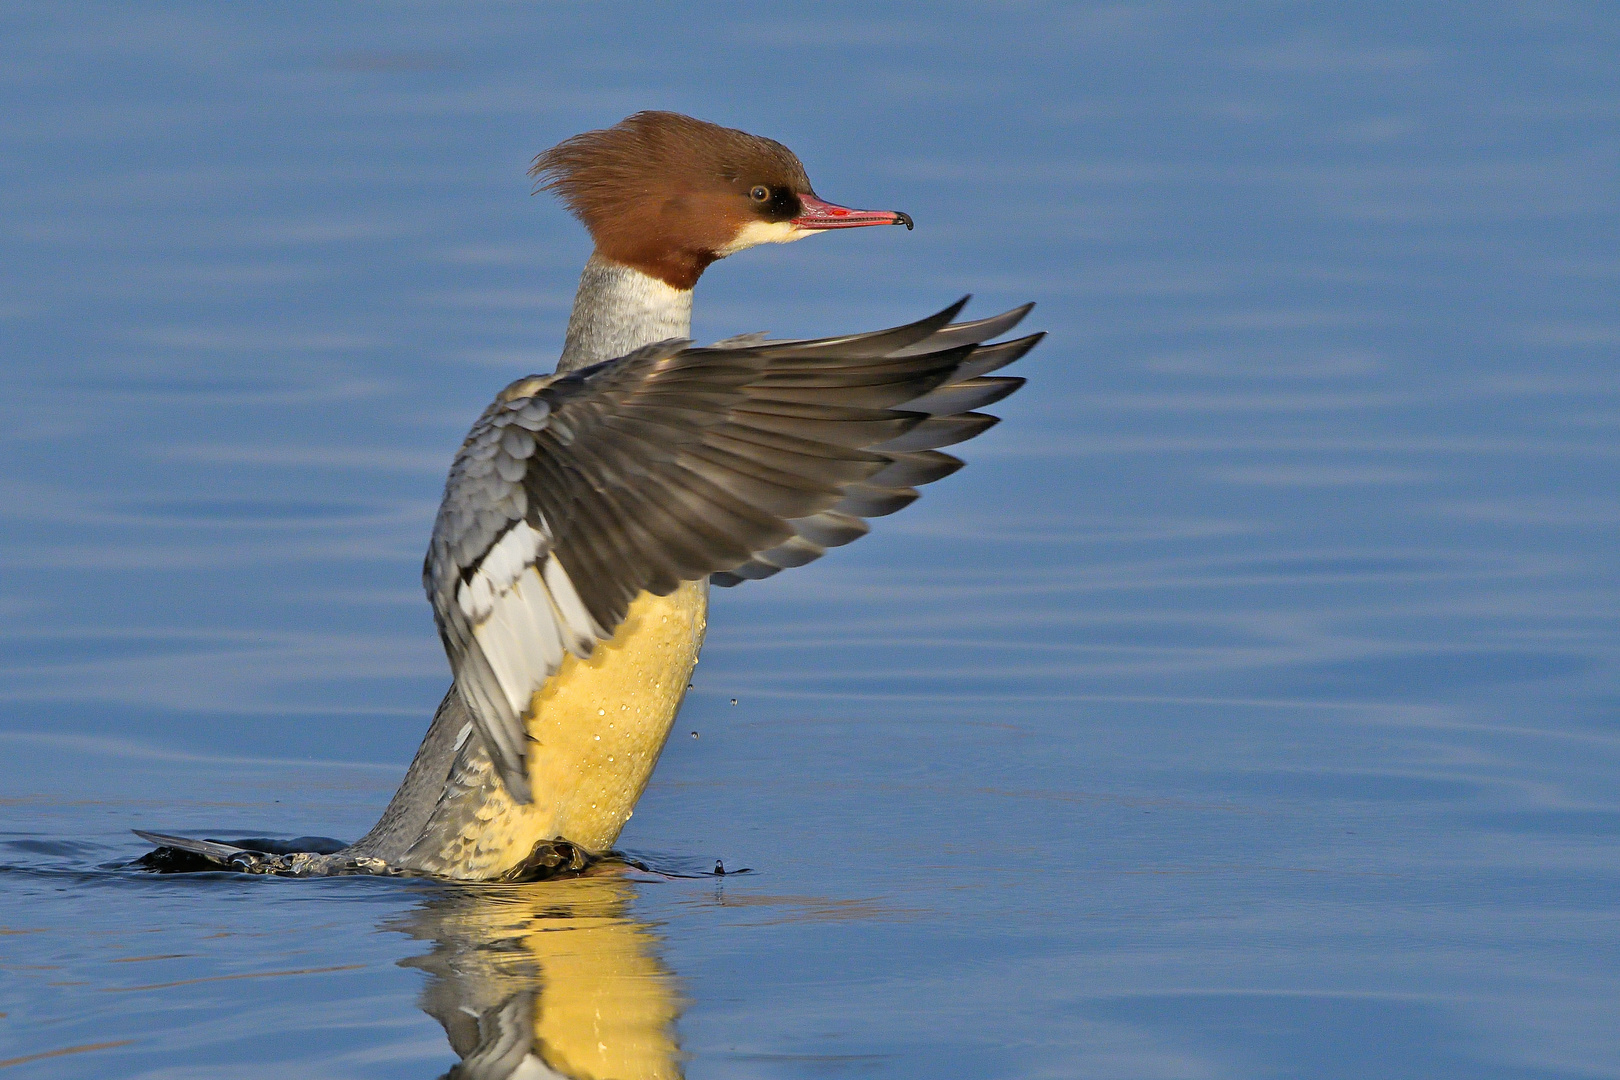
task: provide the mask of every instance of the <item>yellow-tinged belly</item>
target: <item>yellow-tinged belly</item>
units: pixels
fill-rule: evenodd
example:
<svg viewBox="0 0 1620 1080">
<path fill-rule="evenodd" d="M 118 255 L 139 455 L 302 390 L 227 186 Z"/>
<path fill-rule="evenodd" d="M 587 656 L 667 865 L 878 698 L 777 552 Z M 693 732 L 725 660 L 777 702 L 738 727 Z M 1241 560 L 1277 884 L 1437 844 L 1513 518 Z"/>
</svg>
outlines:
<svg viewBox="0 0 1620 1080">
<path fill-rule="evenodd" d="M 707 581 L 686 583 L 664 598 L 644 592 L 632 602 L 627 616 L 611 640 L 598 646 L 588 661 L 568 655 L 557 673 L 534 695 L 527 721 L 529 770 L 534 799 L 530 805 L 515 804 L 501 785 L 493 787 L 441 854 L 447 864 L 436 872 L 473 879 L 489 879 L 524 861 L 539 841 L 563 838 L 596 852 L 610 848 L 626 823 L 654 768 L 682 700 L 699 653 L 706 625 Z"/>
<path fill-rule="evenodd" d="M 558 673 L 534 695 L 528 727 L 531 740 L 529 751 L 534 816 L 545 823 L 536 839 L 565 838 L 596 851 L 610 847 L 628 819 L 653 770 L 689 684 L 706 628 L 707 581 L 684 583 L 666 598 L 644 593 L 632 603 L 627 618 L 609 642 L 599 647 L 587 661 L 568 655 Z"/>
</svg>

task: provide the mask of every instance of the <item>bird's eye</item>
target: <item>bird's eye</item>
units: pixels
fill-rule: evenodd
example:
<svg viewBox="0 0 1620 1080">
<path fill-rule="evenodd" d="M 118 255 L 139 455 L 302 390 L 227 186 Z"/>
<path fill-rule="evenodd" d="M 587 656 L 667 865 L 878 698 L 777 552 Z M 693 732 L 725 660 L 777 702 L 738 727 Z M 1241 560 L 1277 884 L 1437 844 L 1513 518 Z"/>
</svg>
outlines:
<svg viewBox="0 0 1620 1080">
<path fill-rule="evenodd" d="M 750 192 L 750 196 L 755 202 L 764 203 L 770 198 L 770 191 L 766 186 L 760 185 L 752 188 Z"/>
</svg>

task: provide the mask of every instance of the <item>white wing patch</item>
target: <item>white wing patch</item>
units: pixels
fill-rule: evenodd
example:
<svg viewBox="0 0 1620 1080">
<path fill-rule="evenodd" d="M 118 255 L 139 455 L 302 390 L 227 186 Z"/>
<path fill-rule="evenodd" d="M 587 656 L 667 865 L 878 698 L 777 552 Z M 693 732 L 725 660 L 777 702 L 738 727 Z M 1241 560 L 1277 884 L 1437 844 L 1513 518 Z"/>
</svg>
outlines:
<svg viewBox="0 0 1620 1080">
<path fill-rule="evenodd" d="M 544 582 L 548 588 L 561 622 L 569 634 L 568 644 L 571 651 L 582 657 L 588 657 L 598 639 L 608 639 L 612 634 L 605 628 L 601 627 L 589 613 L 559 561 L 554 554 L 548 557 L 544 566 Z"/>
<path fill-rule="evenodd" d="M 474 576 L 458 585 L 456 602 L 464 615 L 476 625 L 489 617 L 497 597 L 512 588 L 525 570 L 537 563 L 539 554 L 547 545 L 549 538 L 545 533 L 536 530 L 525 521 L 519 521 L 501 537 L 480 562 Z"/>
<path fill-rule="evenodd" d="M 521 722 L 529 710 L 533 695 L 559 668 L 566 652 L 588 658 L 598 639 L 610 636 L 591 617 L 562 565 L 549 550 L 549 533 L 521 521 L 513 525 L 484 556 L 472 576 L 458 585 L 455 604 L 471 625 L 471 635 L 485 665 L 470 665 L 459 674 L 476 700 L 498 706 L 490 714 Z"/>
<path fill-rule="evenodd" d="M 563 646 L 549 595 L 537 572 L 530 566 L 508 590 L 498 596 L 487 619 L 474 626 L 473 635 L 488 661 L 514 715 L 521 717 L 527 712 L 532 694 L 562 663 Z"/>
</svg>

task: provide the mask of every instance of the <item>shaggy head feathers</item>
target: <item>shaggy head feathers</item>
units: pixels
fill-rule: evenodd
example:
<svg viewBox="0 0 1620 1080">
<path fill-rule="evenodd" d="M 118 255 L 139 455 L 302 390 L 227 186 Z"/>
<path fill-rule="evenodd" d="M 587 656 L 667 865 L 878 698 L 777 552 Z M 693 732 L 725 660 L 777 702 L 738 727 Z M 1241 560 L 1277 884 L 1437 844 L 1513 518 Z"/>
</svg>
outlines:
<svg viewBox="0 0 1620 1080">
<path fill-rule="evenodd" d="M 735 249 L 745 230 L 757 223 L 786 223 L 800 212 L 799 193 L 814 194 L 799 158 L 777 141 L 670 112 L 648 111 L 632 115 L 613 127 L 579 134 L 537 156 L 530 171 L 538 190 L 553 190 L 590 231 L 601 256 L 660 278 L 675 288 L 690 289 L 710 263 Z"/>
</svg>

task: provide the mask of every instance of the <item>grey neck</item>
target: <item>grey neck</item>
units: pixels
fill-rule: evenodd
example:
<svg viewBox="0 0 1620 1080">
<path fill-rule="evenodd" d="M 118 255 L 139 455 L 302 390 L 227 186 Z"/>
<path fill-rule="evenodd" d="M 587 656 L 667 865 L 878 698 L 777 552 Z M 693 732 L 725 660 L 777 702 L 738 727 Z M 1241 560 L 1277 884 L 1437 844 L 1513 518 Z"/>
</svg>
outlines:
<svg viewBox="0 0 1620 1080">
<path fill-rule="evenodd" d="M 645 345 L 671 338 L 685 338 L 690 336 L 692 291 L 675 289 L 657 278 L 593 254 L 584 268 L 572 310 L 558 372 L 571 371 L 630 352 Z"/>
</svg>

